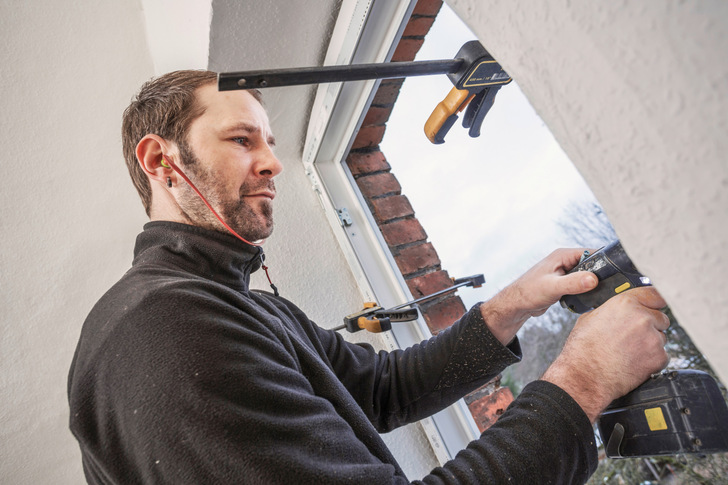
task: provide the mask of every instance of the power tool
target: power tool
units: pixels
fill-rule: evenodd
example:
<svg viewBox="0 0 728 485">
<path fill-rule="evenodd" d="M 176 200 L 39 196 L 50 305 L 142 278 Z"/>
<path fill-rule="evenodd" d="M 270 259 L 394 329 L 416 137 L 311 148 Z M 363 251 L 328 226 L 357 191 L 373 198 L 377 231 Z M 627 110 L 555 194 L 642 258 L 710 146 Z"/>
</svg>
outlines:
<svg viewBox="0 0 728 485">
<path fill-rule="evenodd" d="M 653 376 L 644 383 L 626 395 L 612 402 L 600 416 L 597 422 L 600 435 L 604 441 L 607 457 L 619 458 L 682 454 L 704 454 L 728 451 L 728 407 L 715 379 L 705 372 L 693 370 L 672 370 Z M 575 313 L 583 313 L 598 307 L 610 298 L 632 288 L 651 285 L 650 279 L 640 273 L 630 259 L 619 241 L 614 241 L 591 254 L 585 253 L 579 263 L 571 271 L 591 271 L 598 277 L 599 283 L 592 291 L 578 295 L 565 295 L 560 302 L 562 306 Z"/>
<path fill-rule="evenodd" d="M 581 260 L 570 272 L 583 271 L 590 271 L 598 277 L 599 283 L 594 289 L 586 293 L 577 295 L 565 295 L 560 299 L 561 306 L 575 313 L 584 313 L 599 306 L 613 296 L 631 288 L 651 285 L 651 280 L 638 271 L 622 247 L 621 243 L 617 240 L 589 255 L 587 250 Z"/>
</svg>

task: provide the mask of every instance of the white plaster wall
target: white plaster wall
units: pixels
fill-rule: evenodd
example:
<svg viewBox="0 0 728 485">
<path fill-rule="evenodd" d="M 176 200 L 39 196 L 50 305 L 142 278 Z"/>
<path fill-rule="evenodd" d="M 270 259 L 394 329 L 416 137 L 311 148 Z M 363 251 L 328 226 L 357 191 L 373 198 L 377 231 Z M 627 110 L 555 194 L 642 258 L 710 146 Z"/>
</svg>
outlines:
<svg viewBox="0 0 728 485">
<path fill-rule="evenodd" d="M 134 238 L 146 218 L 124 167 L 120 142 L 121 114 L 137 87 L 152 74 L 152 63 L 146 46 L 143 14 L 139 1 L 57 0 L 12 1 L 0 1 L 0 89 L 1 97 L 0 138 L 3 184 L 0 194 L 1 246 L 0 263 L 0 482 L 11 484 L 84 484 L 78 445 L 68 430 L 67 373 L 83 320 L 97 298 L 129 267 Z"/>
<path fill-rule="evenodd" d="M 145 21 L 147 42 L 154 64 L 154 74 L 159 75 L 176 70 L 193 68 L 202 69 L 207 67 L 209 44 L 209 32 L 212 13 L 212 0 L 141 0 Z"/>
<path fill-rule="evenodd" d="M 487 48 L 517 82 L 605 208 L 625 246 L 642 271 L 648 274 L 724 382 L 728 382 L 728 293 L 724 286 L 728 255 L 728 62 L 728 3 L 721 0 L 685 1 L 620 1 L 600 2 L 557 0 L 546 2 L 501 2 L 493 0 L 447 0 Z"/>
</svg>

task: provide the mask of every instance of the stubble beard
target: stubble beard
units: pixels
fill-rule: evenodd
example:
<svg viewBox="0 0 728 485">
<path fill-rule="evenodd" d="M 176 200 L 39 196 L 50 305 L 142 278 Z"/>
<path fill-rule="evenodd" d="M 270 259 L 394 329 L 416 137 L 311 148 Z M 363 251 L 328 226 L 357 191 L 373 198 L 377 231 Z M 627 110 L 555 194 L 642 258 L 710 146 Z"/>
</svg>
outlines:
<svg viewBox="0 0 728 485">
<path fill-rule="evenodd" d="M 273 231 L 272 204 L 268 200 L 258 204 L 258 212 L 250 205 L 244 195 L 258 192 L 262 189 L 275 190 L 274 183 L 270 178 L 259 181 L 244 181 L 241 187 L 237 198 L 229 198 L 223 194 L 221 189 L 224 185 L 221 174 L 204 168 L 190 147 L 183 142 L 179 146 L 181 161 L 186 174 L 225 222 L 238 234 L 247 240 L 253 242 L 268 238 Z M 184 188 L 180 194 L 180 208 L 190 224 L 228 234 L 230 232 L 225 228 L 188 184 L 183 183 Z"/>
</svg>

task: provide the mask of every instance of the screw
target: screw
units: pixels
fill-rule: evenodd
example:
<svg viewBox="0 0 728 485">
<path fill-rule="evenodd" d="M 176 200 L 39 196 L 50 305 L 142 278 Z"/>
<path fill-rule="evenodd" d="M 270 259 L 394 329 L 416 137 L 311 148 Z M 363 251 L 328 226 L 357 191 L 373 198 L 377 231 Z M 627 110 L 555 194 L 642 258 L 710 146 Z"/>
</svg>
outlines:
<svg viewBox="0 0 728 485">
<path fill-rule="evenodd" d="M 237 85 L 241 87 L 245 86 L 247 84 L 247 80 L 244 78 L 242 78 L 237 81 Z"/>
<path fill-rule="evenodd" d="M 261 79 L 258 81 L 258 85 L 261 87 L 266 87 L 268 83 L 267 82 L 265 79 Z"/>
<path fill-rule="evenodd" d="M 698 447 L 702 446 L 702 441 L 697 437 L 692 440 L 694 441 L 692 441 L 695 446 Z"/>
<path fill-rule="evenodd" d="M 686 407 L 682 409 L 682 413 L 686 415 L 690 415 L 691 413 L 690 409 L 687 407 Z"/>
</svg>

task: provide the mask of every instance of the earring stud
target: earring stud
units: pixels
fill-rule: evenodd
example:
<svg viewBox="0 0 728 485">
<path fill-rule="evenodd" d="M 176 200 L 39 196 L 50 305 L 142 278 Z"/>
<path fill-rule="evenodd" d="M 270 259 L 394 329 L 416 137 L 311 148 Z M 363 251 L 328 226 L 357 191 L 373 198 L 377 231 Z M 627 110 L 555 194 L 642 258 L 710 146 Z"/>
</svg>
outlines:
<svg viewBox="0 0 728 485">
<path fill-rule="evenodd" d="M 166 182 L 168 187 L 171 188 L 172 188 L 173 184 L 172 183 L 171 177 L 167 177 Z"/>
</svg>

